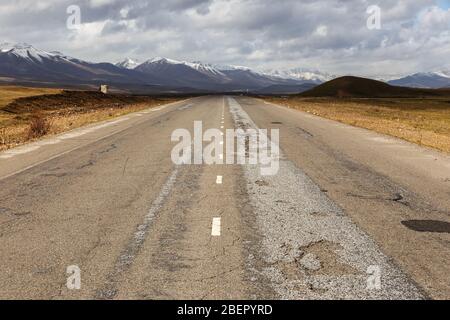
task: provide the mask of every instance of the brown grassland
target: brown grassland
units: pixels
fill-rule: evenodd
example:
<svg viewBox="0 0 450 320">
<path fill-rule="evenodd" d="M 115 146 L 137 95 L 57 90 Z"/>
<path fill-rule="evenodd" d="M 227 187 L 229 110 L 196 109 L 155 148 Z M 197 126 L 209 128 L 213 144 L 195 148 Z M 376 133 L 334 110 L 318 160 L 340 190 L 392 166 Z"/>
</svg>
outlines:
<svg viewBox="0 0 450 320">
<path fill-rule="evenodd" d="M 80 127 L 84 125 L 109 119 L 148 108 L 176 101 L 182 99 L 175 97 L 151 97 L 109 94 L 105 95 L 96 92 L 68 91 L 53 89 L 41 89 L 18 87 L 6 87 L 0 87 L 0 151 L 8 149 L 40 138 L 44 136 L 56 134 Z"/>
<path fill-rule="evenodd" d="M 34 88 L 30 88 L 14 86 L 0 86 L 0 110 L 5 106 L 10 103 L 14 100 L 18 98 L 24 97 L 35 96 L 46 94 L 57 94 L 62 91 L 58 89 Z"/>
<path fill-rule="evenodd" d="M 350 125 L 364 128 L 399 138 L 424 146 L 433 148 L 450 153 L 450 97 L 428 98 L 395 98 L 361 99 L 315 98 L 304 98 L 294 96 L 290 97 L 264 97 L 266 101 L 278 104 Z"/>
</svg>

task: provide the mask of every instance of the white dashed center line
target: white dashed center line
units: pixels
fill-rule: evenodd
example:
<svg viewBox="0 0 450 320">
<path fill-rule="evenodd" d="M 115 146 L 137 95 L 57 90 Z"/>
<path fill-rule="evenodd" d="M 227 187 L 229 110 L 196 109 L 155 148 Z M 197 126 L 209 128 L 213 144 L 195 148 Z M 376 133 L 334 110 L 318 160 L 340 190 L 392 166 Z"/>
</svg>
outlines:
<svg viewBox="0 0 450 320">
<path fill-rule="evenodd" d="M 223 176 L 217 176 L 216 183 L 217 184 L 222 184 L 223 182 Z"/>
<path fill-rule="evenodd" d="M 214 236 L 220 236 L 221 234 L 221 219 L 220 217 L 218 218 L 213 218 L 212 224 L 212 228 L 211 235 Z"/>
</svg>

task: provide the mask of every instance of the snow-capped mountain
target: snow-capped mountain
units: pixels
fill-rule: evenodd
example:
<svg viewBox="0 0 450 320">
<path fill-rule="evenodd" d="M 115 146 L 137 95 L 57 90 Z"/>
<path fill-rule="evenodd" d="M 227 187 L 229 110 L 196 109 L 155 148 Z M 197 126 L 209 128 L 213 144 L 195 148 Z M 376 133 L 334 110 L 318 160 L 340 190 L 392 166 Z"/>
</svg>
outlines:
<svg viewBox="0 0 450 320">
<path fill-rule="evenodd" d="M 218 66 L 200 62 L 188 62 L 159 57 L 148 60 L 140 64 L 134 59 L 126 59 L 115 65 L 108 63 L 94 63 L 67 56 L 61 52 L 40 50 L 28 44 L 18 44 L 2 43 L 0 47 L 0 80 L 19 83 L 52 83 L 58 85 L 96 85 L 106 83 L 119 88 L 132 89 L 139 87 L 139 92 L 148 90 L 205 92 L 244 91 L 264 92 L 268 88 L 273 88 L 280 92 L 302 90 L 301 85 L 306 81 L 295 79 L 286 79 L 269 75 L 254 71 L 246 67 L 236 66 Z"/>
<path fill-rule="evenodd" d="M 143 80 L 128 70 L 119 68 L 109 63 L 92 63 L 67 56 L 59 52 L 49 52 L 37 49 L 31 45 L 25 44 L 16 44 L 4 43 L 0 45 L 0 76 L 9 78 L 14 81 L 41 82 L 50 82 L 62 84 L 72 84 L 77 85 L 82 84 L 115 83 L 144 83 Z"/>
<path fill-rule="evenodd" d="M 179 61 L 161 57 L 157 57 L 148 60 L 135 68 L 134 70 L 143 74 L 151 75 L 160 79 L 160 82 L 169 85 L 179 87 L 188 87 L 197 89 L 214 90 L 218 90 L 219 87 L 227 82 L 226 76 L 219 71 L 207 65 L 199 63 L 191 63 L 183 61 Z"/>
<path fill-rule="evenodd" d="M 270 76 L 251 70 L 250 68 L 238 66 L 227 66 L 207 64 L 199 62 L 188 62 L 159 57 L 148 60 L 134 69 L 134 70 L 142 73 L 154 75 L 168 83 L 179 86 L 186 87 L 191 87 L 216 91 L 221 90 L 231 91 L 238 90 L 249 90 L 253 91 L 276 86 L 278 90 L 282 86 L 289 86 L 291 91 L 297 85 L 303 84 L 306 81 L 299 81 L 295 79 L 284 79 Z"/>
<path fill-rule="evenodd" d="M 225 76 L 221 71 L 210 64 L 206 64 L 201 62 L 193 62 L 181 61 L 160 57 L 156 57 L 146 61 L 142 65 L 147 69 L 151 66 L 161 66 L 165 65 L 170 66 L 178 66 L 187 67 L 209 76 L 216 76 L 223 77 Z"/>
<path fill-rule="evenodd" d="M 47 52 L 40 50 L 38 50 L 32 46 L 24 43 L 19 44 L 3 43 L 0 46 L 0 51 L 2 55 L 8 55 L 23 59 L 32 62 L 43 62 L 44 59 L 51 59 L 55 57 L 59 57 L 61 53 L 57 52 Z"/>
<path fill-rule="evenodd" d="M 42 50 L 37 49 L 31 45 L 24 43 L 16 44 L 6 43 L 2 43 L 0 46 L 0 54 L 7 55 L 28 61 L 36 63 L 37 62 L 42 63 L 46 60 L 51 60 L 55 61 L 60 60 L 65 60 L 70 62 L 79 61 L 79 62 L 83 60 L 81 60 L 68 56 L 58 51 L 51 51 L 49 52 Z"/>
<path fill-rule="evenodd" d="M 140 63 L 138 59 L 126 58 L 125 59 L 115 64 L 117 66 L 121 68 L 130 69 L 135 69 Z"/>
<path fill-rule="evenodd" d="M 449 70 L 445 70 L 433 72 L 418 73 L 394 80 L 388 82 L 389 84 L 397 86 L 413 87 L 420 88 L 450 88 L 450 68 Z"/>
<path fill-rule="evenodd" d="M 218 69 L 214 66 L 213 65 L 200 62 L 194 62 L 190 63 L 188 62 L 184 62 L 184 64 L 200 72 L 204 73 L 208 75 L 213 75 L 221 77 L 225 77 L 225 74 L 219 69 Z"/>
<path fill-rule="evenodd" d="M 306 69 L 302 68 L 293 68 L 295 69 L 282 70 L 278 70 L 272 69 L 264 71 L 263 73 L 270 76 L 286 79 L 290 79 L 295 80 L 311 82 L 319 84 L 336 78 L 336 76 L 325 73 L 319 71 Z"/>
</svg>

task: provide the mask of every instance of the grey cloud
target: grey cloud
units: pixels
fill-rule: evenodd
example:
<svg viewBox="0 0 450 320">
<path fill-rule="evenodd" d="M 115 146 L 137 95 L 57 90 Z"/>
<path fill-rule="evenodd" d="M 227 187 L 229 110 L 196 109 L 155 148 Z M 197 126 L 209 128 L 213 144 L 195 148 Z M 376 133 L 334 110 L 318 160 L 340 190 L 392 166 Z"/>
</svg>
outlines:
<svg viewBox="0 0 450 320">
<path fill-rule="evenodd" d="M 393 73 L 404 73 L 420 71 L 445 65 L 450 48 L 450 13 L 438 8 L 431 9 L 436 2 L 432 0 L 379 0 L 375 2 L 382 8 L 382 30 L 368 30 L 366 26 L 367 7 L 374 3 L 370 0 L 302 0 L 271 1 L 267 0 L 186 0 L 144 1 L 40 0 L 38 5 L 35 1 L 23 0 L 14 5 L 4 2 L 0 3 L 0 39 L 18 42 L 29 42 L 46 50 L 57 50 L 89 60 L 119 60 L 125 55 L 142 59 L 163 55 L 176 59 L 199 60 L 216 63 L 231 63 L 264 69 L 274 67 L 309 67 L 340 74 L 351 73 L 372 76 L 386 69 Z M 81 7 L 84 26 L 78 33 L 66 29 L 65 22 L 67 18 L 66 7 L 74 3 Z M 323 32 L 316 32 L 320 26 Z M 375 67 L 382 64 L 383 69 Z"/>
</svg>

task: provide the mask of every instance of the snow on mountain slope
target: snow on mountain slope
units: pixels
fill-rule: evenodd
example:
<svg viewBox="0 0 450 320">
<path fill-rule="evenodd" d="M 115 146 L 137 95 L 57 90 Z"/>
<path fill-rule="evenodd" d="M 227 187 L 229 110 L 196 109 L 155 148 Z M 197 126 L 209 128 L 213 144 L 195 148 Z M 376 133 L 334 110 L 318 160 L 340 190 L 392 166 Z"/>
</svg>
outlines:
<svg viewBox="0 0 450 320">
<path fill-rule="evenodd" d="M 163 64 L 172 65 L 179 65 L 186 66 L 192 69 L 204 74 L 208 76 L 218 77 L 226 77 L 221 71 L 210 64 L 206 64 L 201 62 L 193 62 L 181 61 L 160 57 L 155 57 L 143 63 L 148 66 L 152 64 L 157 65 L 165 65 Z"/>
<path fill-rule="evenodd" d="M 62 54 L 58 52 L 48 52 L 37 49 L 30 45 L 24 43 L 20 44 L 2 43 L 0 45 L 0 49 L 1 53 L 16 56 L 17 58 L 21 58 L 27 60 L 31 62 L 40 62 L 42 63 L 44 59 L 52 59 L 55 57 L 62 57 Z"/>
<path fill-rule="evenodd" d="M 450 70 L 441 70 L 443 71 L 434 72 L 434 74 L 441 77 L 448 78 L 450 79 Z"/>
<path fill-rule="evenodd" d="M 290 79 L 302 81 L 307 81 L 317 83 L 321 83 L 332 80 L 337 77 L 332 75 L 318 71 L 300 68 L 293 68 L 295 69 L 281 70 L 277 70 L 273 69 L 262 72 L 267 75 L 281 78 L 286 79 Z"/>
<path fill-rule="evenodd" d="M 200 72 L 208 74 L 220 76 L 224 77 L 226 75 L 225 74 L 221 72 L 221 71 L 210 64 L 206 64 L 201 62 L 196 62 L 188 63 L 190 62 L 185 62 L 186 65 Z"/>
<path fill-rule="evenodd" d="M 254 72 L 256 71 L 252 71 L 250 68 L 242 66 L 230 65 L 213 65 L 217 70 L 224 71 L 233 71 L 237 70 L 244 71 L 250 71 Z"/>
<path fill-rule="evenodd" d="M 156 58 L 150 59 L 136 67 L 134 70 L 144 74 L 154 76 L 162 80 L 164 84 L 185 87 L 190 87 L 198 89 L 211 90 L 219 90 L 220 86 L 231 81 L 226 75 L 209 65 L 196 62 L 193 63 L 158 57 Z"/>
<path fill-rule="evenodd" d="M 126 59 L 121 61 L 117 63 L 116 62 L 116 66 L 120 67 L 121 68 L 130 69 L 134 69 L 140 64 L 139 60 L 130 58 L 124 58 Z"/>
</svg>

